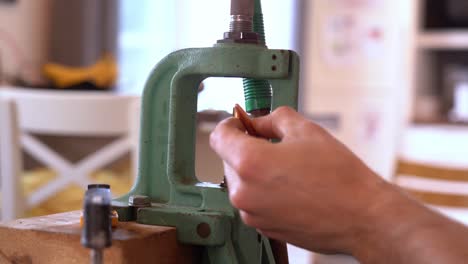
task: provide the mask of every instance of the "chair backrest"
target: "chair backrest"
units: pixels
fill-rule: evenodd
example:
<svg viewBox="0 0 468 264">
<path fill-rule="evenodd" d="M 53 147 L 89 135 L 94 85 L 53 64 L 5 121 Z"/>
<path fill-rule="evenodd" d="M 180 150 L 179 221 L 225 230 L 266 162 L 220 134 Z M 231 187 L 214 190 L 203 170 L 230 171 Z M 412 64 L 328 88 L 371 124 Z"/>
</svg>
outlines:
<svg viewBox="0 0 468 264">
<path fill-rule="evenodd" d="M 468 130 L 462 127 L 440 126 L 415 126 L 406 131 L 396 168 L 394 182 L 415 198 L 435 209 L 463 223 L 468 224 Z"/>
<path fill-rule="evenodd" d="M 19 182 L 16 177 L 7 177 L 13 173 L 19 171 L 22 166 L 21 156 L 19 146 L 19 135 L 16 122 L 17 121 L 15 108 L 13 102 L 7 99 L 2 97 L 2 92 L 0 89 L 0 209 L 0 221 L 13 219 L 22 213 L 23 207 L 21 191 L 22 189 Z"/>
<path fill-rule="evenodd" d="M 419 163 L 404 161 L 398 161 L 397 170 L 395 181 L 398 185 L 402 187 L 413 196 L 426 203 L 431 205 L 451 207 L 468 209 L 468 168 L 464 170 L 460 169 L 447 168 Z"/>
<path fill-rule="evenodd" d="M 35 89 L 13 89 L 5 89 L 2 96 L 12 98 L 17 109 L 18 115 L 18 123 L 20 130 L 32 133 L 39 133 L 61 135 L 91 135 L 95 136 L 104 135 L 117 135 L 125 133 L 129 131 L 129 126 L 134 124 L 133 118 L 139 120 L 138 113 L 133 113 L 138 116 L 131 116 L 129 109 L 135 108 L 134 106 L 139 103 L 139 97 L 131 95 L 118 95 L 114 93 L 95 91 L 58 91 Z"/>
<path fill-rule="evenodd" d="M 22 210 L 38 205 L 71 183 L 75 183 L 84 188 L 90 183 L 89 174 L 120 157 L 126 153 L 130 152 L 133 166 L 133 175 L 136 175 L 137 168 L 140 100 L 139 96 L 118 94 L 107 92 L 38 90 L 34 89 L 12 88 L 0 88 L 0 165 L 2 200 L 0 219 L 6 220 L 13 219 L 20 215 Z M 63 136 L 117 137 L 112 142 L 89 154 L 76 163 L 72 163 L 62 157 L 62 154 L 51 149 L 31 134 L 36 134 Z M 25 199 L 21 196 L 19 178 L 18 176 L 21 170 L 21 148 L 42 163 L 57 172 L 57 177 L 35 191 Z"/>
</svg>

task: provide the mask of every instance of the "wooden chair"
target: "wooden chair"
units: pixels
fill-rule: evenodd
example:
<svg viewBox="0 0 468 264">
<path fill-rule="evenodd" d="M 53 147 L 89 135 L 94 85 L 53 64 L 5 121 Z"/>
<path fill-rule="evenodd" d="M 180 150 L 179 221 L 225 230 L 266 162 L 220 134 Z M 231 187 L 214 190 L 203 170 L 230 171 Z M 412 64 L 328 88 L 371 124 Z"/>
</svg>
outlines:
<svg viewBox="0 0 468 264">
<path fill-rule="evenodd" d="M 405 131 L 398 155 L 399 159 L 396 165 L 394 183 L 407 191 L 410 195 L 423 202 L 432 208 L 450 217 L 463 223 L 468 224 L 468 128 L 464 126 L 444 125 L 413 125 Z"/>
<path fill-rule="evenodd" d="M 85 189 L 90 182 L 89 174 L 130 152 L 132 157 L 132 164 L 136 164 L 138 159 L 139 97 L 130 95 L 121 95 L 110 92 L 70 91 L 60 91 L 14 88 L 0 89 L 0 155 L 2 207 L 2 221 L 18 218 L 24 210 L 35 206 L 46 200 L 71 183 L 75 183 Z M 62 136 L 74 136 L 93 137 L 110 136 L 117 137 L 114 141 L 73 164 L 38 139 L 34 134 Z M 21 195 L 19 185 L 19 176 L 22 170 L 21 149 L 46 166 L 56 171 L 57 177 L 37 190 L 30 196 L 26 198 Z"/>
<path fill-rule="evenodd" d="M 396 175 L 394 180 L 396 184 L 402 188 L 413 197 L 422 202 L 448 216 L 463 223 L 468 224 L 468 169 L 454 168 L 445 167 L 438 165 L 433 165 L 410 161 L 400 160 L 397 165 L 396 171 Z"/>
</svg>

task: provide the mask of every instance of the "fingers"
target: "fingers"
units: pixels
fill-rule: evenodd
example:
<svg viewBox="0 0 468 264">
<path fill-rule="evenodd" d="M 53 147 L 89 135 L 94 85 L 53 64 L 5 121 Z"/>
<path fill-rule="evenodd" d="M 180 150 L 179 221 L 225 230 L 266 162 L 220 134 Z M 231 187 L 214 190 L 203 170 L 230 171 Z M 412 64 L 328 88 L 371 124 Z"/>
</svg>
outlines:
<svg viewBox="0 0 468 264">
<path fill-rule="evenodd" d="M 245 129 L 239 120 L 231 118 L 220 123 L 210 137 L 210 145 L 226 163 L 234 169 L 238 173 L 240 177 L 248 177 L 261 166 L 262 163 L 260 159 L 265 158 L 264 154 L 269 152 L 271 145 L 268 141 L 250 136 L 245 133 Z"/>
<path fill-rule="evenodd" d="M 247 225 L 256 228 L 256 229 L 267 230 L 273 229 L 275 227 L 274 222 L 271 221 L 271 219 L 267 219 L 258 214 L 241 210 L 239 211 L 242 221 Z"/>
<path fill-rule="evenodd" d="M 305 122 L 311 123 L 305 119 L 296 111 L 289 107 L 280 107 L 269 115 L 253 119 L 253 124 L 258 134 L 266 138 L 276 138 L 281 139 L 291 134 L 297 134 L 297 127 L 301 127 Z"/>
</svg>

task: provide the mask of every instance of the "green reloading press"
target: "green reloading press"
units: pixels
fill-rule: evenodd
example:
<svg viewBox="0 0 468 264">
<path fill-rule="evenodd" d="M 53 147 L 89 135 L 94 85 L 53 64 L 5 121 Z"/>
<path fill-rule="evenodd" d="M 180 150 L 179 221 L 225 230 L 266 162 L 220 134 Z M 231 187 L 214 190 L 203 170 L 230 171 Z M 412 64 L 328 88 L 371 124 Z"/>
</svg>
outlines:
<svg viewBox="0 0 468 264">
<path fill-rule="evenodd" d="M 230 31 L 224 34 L 224 38 L 212 47 L 179 50 L 170 54 L 159 62 L 149 77 L 144 90 L 142 104 L 139 172 L 136 182 L 128 194 L 115 200 L 112 206 L 119 212 L 119 221 L 135 221 L 142 224 L 176 227 L 178 239 L 181 243 L 205 247 L 201 263 L 219 264 L 275 263 L 269 239 L 257 233 L 255 229 L 244 225 L 239 216 L 238 212 L 230 203 L 225 185 L 199 182 L 195 175 L 195 135 L 197 104 L 197 95 L 199 84 L 208 77 L 244 77 L 244 91 L 246 102 L 246 110 L 254 116 L 263 115 L 282 105 L 297 108 L 299 71 L 299 57 L 294 51 L 268 49 L 265 45 L 260 0 L 232 0 Z"/>
</svg>

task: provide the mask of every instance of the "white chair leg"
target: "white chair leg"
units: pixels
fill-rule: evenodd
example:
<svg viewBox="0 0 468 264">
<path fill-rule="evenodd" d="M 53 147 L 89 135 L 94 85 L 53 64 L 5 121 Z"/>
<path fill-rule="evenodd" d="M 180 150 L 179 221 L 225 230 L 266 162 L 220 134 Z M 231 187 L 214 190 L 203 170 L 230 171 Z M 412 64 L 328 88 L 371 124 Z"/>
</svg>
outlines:
<svg viewBox="0 0 468 264">
<path fill-rule="evenodd" d="M 26 204 L 28 208 L 32 208 L 47 200 L 48 199 L 58 192 L 63 190 L 66 186 L 72 182 L 72 178 L 70 177 L 59 177 L 59 178 L 52 181 L 48 183 L 43 187 L 40 188 L 33 193 L 28 197 L 27 204 Z"/>
<path fill-rule="evenodd" d="M 76 171 L 78 175 L 87 175 L 96 170 L 103 167 L 128 152 L 130 144 L 127 136 L 124 136 L 103 147 L 87 157 L 75 164 L 73 170 Z"/>
<path fill-rule="evenodd" d="M 64 173 L 68 172 L 72 168 L 72 164 L 59 155 L 58 153 L 51 149 L 46 145 L 33 136 L 26 133 L 23 133 L 20 137 L 20 142 L 24 151 L 25 151 L 37 160 L 43 164 L 48 166 L 52 169 L 57 171 L 57 173 Z"/>
<path fill-rule="evenodd" d="M 79 162 L 73 167 L 72 172 L 74 176 L 73 181 L 79 185 L 84 189 L 86 189 L 88 184 L 92 182 L 88 177 L 91 173 L 101 168 L 127 153 L 130 147 L 129 139 L 126 135 L 122 138 L 118 139 L 106 146 L 105 146 L 89 156 Z"/>
<path fill-rule="evenodd" d="M 135 99 L 137 100 L 133 100 L 129 108 L 129 130 L 130 148 L 130 152 L 132 171 L 133 182 L 135 182 L 138 175 L 139 157 L 139 150 L 140 122 L 141 104 L 140 99 Z"/>
<path fill-rule="evenodd" d="M 129 142 L 128 137 L 121 138 L 102 148 L 86 158 L 74 165 L 71 165 L 49 148 L 30 136 L 23 135 L 23 139 L 28 139 L 23 142 L 26 149 L 36 158 L 42 157 L 41 161 L 55 169 L 57 168 L 58 178 L 51 181 L 45 186 L 40 188 L 29 197 L 28 203 L 28 207 L 36 206 L 61 190 L 71 183 L 75 183 L 86 189 L 88 184 L 92 182 L 88 177 L 90 173 L 100 168 L 121 156 L 127 152 L 129 148 Z"/>
<path fill-rule="evenodd" d="M 23 200 L 20 182 L 20 177 L 22 166 L 21 153 L 19 139 L 19 133 L 16 110 L 14 103 L 10 100 L 0 98 L 0 164 L 1 186 L 1 194 L 2 198 L 1 209 L 1 221 L 7 221 L 15 219 L 21 215 L 23 207 Z"/>
</svg>

